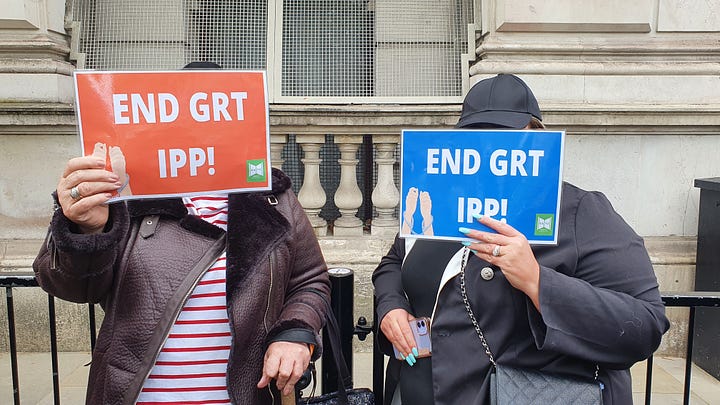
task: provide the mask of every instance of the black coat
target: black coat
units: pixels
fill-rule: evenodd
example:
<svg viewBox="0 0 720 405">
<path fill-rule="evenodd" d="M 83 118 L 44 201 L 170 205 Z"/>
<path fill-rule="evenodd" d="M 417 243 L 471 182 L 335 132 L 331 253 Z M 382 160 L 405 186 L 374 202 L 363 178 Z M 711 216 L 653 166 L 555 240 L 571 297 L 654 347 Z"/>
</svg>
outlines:
<svg viewBox="0 0 720 405">
<path fill-rule="evenodd" d="M 467 292 L 474 312 L 498 364 L 532 368 L 592 377 L 597 364 L 600 368 L 599 380 L 604 384 L 603 398 L 605 404 L 633 404 L 629 366 L 650 356 L 657 348 L 669 325 L 660 296 L 656 277 L 642 240 L 616 212 L 602 193 L 585 191 L 564 182 L 562 192 L 557 246 L 534 246 L 533 251 L 540 266 L 540 314 L 524 293 L 512 287 L 499 269 L 491 265 L 496 273 L 489 282 L 480 277 L 480 269 L 490 265 L 472 254 L 466 269 Z M 431 337 L 433 347 L 432 366 L 434 404 L 486 404 L 489 399 L 489 360 L 469 319 L 460 295 L 458 274 L 461 251 L 448 264 L 433 315 Z M 395 307 L 413 311 L 403 291 L 401 268 L 409 241 L 398 238 L 373 274 L 379 321 Z M 390 359 L 388 382 L 401 377 L 406 363 Z M 393 350 L 381 332 L 378 338 L 385 354 L 391 355 Z"/>
</svg>

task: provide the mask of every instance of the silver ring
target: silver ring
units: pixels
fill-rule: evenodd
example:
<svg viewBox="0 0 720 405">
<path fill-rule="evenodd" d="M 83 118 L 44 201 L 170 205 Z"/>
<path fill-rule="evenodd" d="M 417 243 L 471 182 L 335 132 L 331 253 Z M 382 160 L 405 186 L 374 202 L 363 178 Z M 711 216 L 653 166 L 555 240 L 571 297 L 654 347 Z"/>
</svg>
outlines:
<svg viewBox="0 0 720 405">
<path fill-rule="evenodd" d="M 500 255 L 500 245 L 495 245 L 495 246 L 492 251 L 492 256 L 497 257 L 501 256 Z"/>
<path fill-rule="evenodd" d="M 75 186 L 70 189 L 70 195 L 73 200 L 78 200 L 82 198 L 82 197 L 77 186 Z"/>
</svg>

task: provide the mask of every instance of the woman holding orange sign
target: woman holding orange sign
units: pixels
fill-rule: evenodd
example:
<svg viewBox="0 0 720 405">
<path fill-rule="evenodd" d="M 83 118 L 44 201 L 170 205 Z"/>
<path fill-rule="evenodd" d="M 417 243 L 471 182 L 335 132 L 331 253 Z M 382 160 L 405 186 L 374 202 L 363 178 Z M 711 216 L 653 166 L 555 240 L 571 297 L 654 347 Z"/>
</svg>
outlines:
<svg viewBox="0 0 720 405">
<path fill-rule="evenodd" d="M 272 190 L 267 192 L 225 194 L 107 203 L 116 193 L 129 192 L 129 179 L 124 176 L 122 153 L 110 146 L 111 171 L 106 169 L 105 145 L 96 145 L 95 154 L 69 160 L 54 194 L 57 206 L 47 237 L 33 266 L 39 283 L 49 294 L 74 302 L 100 303 L 106 314 L 94 349 L 88 384 L 87 404 L 215 403 L 258 404 L 280 403 L 281 394 L 290 394 L 311 359 L 319 357 L 320 333 L 325 317 L 325 300 L 329 300 L 329 283 L 326 266 L 311 225 L 290 186 L 290 179 L 278 169 L 272 171 Z M 207 64 L 190 64 L 189 68 L 213 68 Z"/>
</svg>

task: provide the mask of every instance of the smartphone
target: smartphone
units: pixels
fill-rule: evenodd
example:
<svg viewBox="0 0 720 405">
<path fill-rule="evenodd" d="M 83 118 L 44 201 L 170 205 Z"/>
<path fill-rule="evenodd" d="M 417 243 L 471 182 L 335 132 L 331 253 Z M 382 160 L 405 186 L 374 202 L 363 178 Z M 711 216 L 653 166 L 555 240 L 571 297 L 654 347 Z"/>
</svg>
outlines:
<svg viewBox="0 0 720 405">
<path fill-rule="evenodd" d="M 432 352 L 431 335 L 431 322 L 429 318 L 425 317 L 419 317 L 421 318 L 416 318 L 410 321 L 410 326 L 416 343 L 416 347 L 419 354 L 416 358 L 430 357 Z M 403 360 L 401 353 L 393 346 L 395 357 L 399 360 Z"/>
</svg>

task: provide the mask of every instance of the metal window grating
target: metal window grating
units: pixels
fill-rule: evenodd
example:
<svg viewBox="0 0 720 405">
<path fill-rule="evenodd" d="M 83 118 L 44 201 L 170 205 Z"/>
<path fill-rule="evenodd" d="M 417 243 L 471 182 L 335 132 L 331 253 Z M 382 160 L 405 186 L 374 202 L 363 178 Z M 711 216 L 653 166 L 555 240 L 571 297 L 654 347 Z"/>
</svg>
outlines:
<svg viewBox="0 0 720 405">
<path fill-rule="evenodd" d="M 438 1 L 416 0 L 344 0 L 296 0 L 283 3 L 282 96 L 379 96 L 383 97 L 404 96 L 459 96 L 462 90 L 461 55 L 467 51 L 467 24 L 471 22 L 472 2 L 467 0 Z"/>
<path fill-rule="evenodd" d="M 438 1 L 416 0 L 304 0 L 282 1 L 234 0 L 219 1 L 199 0 L 73 0 L 72 19 L 80 22 L 79 52 L 86 55 L 85 68 L 105 70 L 150 70 L 175 69 L 193 60 L 211 60 L 227 68 L 280 70 L 279 97 L 294 97 L 292 101 L 305 102 L 300 97 L 322 98 L 353 97 L 460 97 L 462 90 L 461 55 L 467 51 L 467 24 L 472 22 L 472 0 L 446 0 Z M 269 60 L 278 62 L 268 67 Z"/>
<path fill-rule="evenodd" d="M 373 96 L 373 13 L 369 8 L 367 0 L 295 0 L 283 2 L 282 51 L 282 96 Z"/>
<path fill-rule="evenodd" d="M 126 0 L 122 1 L 100 0 L 75 0 L 73 4 L 73 20 L 80 22 L 79 51 L 86 55 L 84 68 L 104 70 L 151 70 L 176 69 L 191 61 L 204 60 L 216 62 L 225 68 L 242 69 L 266 69 L 267 1 L 229 1 L 219 2 L 196 0 Z"/>
</svg>

